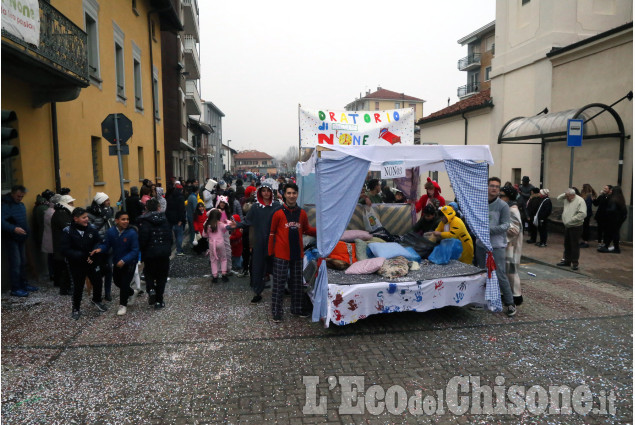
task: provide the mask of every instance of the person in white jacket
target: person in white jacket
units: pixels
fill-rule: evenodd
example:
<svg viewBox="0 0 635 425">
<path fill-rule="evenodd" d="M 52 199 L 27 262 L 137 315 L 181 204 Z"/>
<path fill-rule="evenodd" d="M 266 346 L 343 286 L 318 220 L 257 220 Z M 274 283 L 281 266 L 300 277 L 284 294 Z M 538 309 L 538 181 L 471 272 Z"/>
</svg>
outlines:
<svg viewBox="0 0 635 425">
<path fill-rule="evenodd" d="M 518 271 L 520 264 L 523 240 L 522 235 L 523 223 L 518 205 L 516 200 L 521 199 L 516 189 L 512 186 L 501 187 L 500 199 L 506 202 L 510 208 L 510 226 L 507 230 L 507 243 L 505 259 L 506 261 L 505 269 L 511 288 L 515 305 L 519 307 L 523 302 L 520 277 Z"/>
<path fill-rule="evenodd" d="M 584 199 L 577 195 L 574 189 L 570 188 L 556 198 L 559 200 L 564 200 L 562 218 L 565 229 L 564 240 L 564 252 L 563 257 L 557 266 L 571 266 L 572 270 L 578 270 L 579 264 L 580 245 L 579 244 L 583 229 L 583 224 L 587 214 L 587 208 Z"/>
</svg>

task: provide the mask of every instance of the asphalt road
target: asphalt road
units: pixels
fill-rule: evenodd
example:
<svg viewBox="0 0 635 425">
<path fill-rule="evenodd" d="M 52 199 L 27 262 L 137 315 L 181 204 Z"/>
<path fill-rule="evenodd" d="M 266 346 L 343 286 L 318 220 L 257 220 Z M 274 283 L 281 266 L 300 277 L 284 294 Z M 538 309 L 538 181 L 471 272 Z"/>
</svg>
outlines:
<svg viewBox="0 0 635 425">
<path fill-rule="evenodd" d="M 633 394 L 632 383 L 632 289 L 541 264 L 524 264 L 521 269 L 525 300 L 514 319 L 501 314 L 451 307 L 424 313 L 401 313 L 372 316 L 349 326 L 324 328 L 322 324 L 286 315 L 283 323 L 273 323 L 268 302 L 251 306 L 247 278 L 232 277 L 228 283 L 210 284 L 207 258 L 187 256 L 174 259 L 163 311 L 154 311 L 141 297 L 123 318 L 116 315 L 116 300 L 107 313 L 98 313 L 84 298 L 82 319 L 70 320 L 70 297 L 61 297 L 49 286 L 25 299 L 2 298 L 2 422 L 6 424 L 86 424 L 327 423 L 432 423 L 455 424 L 478 423 L 555 423 L 562 424 L 632 423 Z M 488 390 L 507 398 L 504 411 L 478 414 L 478 407 L 488 408 Z M 549 410 L 558 406 L 549 390 L 560 386 L 565 400 L 572 399 L 571 414 Z M 354 382 L 360 388 L 356 399 L 346 387 Z"/>
</svg>

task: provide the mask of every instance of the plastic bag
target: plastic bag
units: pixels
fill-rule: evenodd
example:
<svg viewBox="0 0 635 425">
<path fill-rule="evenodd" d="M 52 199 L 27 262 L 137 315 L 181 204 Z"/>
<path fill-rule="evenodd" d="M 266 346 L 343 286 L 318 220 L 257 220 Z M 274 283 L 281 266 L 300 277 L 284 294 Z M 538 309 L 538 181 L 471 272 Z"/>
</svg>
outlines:
<svg viewBox="0 0 635 425">
<path fill-rule="evenodd" d="M 382 225 L 379 219 L 379 215 L 373 207 L 366 206 L 364 209 L 364 225 L 366 230 L 371 232 L 383 226 Z"/>
<path fill-rule="evenodd" d="M 199 242 L 202 237 L 200 232 L 196 232 L 194 235 L 194 239 L 192 243 L 193 246 L 197 246 Z"/>
<path fill-rule="evenodd" d="M 139 262 L 137 262 L 136 265 L 131 287 L 134 290 L 141 290 L 140 274 L 139 269 Z"/>
<path fill-rule="evenodd" d="M 419 255 L 423 259 L 427 259 L 434 249 L 437 244 L 424 237 L 419 236 L 416 232 L 409 232 L 402 236 L 399 242 L 403 245 L 412 247 Z"/>
<path fill-rule="evenodd" d="M 462 254 L 463 248 L 461 242 L 457 239 L 451 238 L 442 240 L 440 244 L 436 246 L 430 255 L 429 254 L 428 260 L 436 264 L 448 264 L 450 260 L 455 260 L 459 258 Z"/>
</svg>

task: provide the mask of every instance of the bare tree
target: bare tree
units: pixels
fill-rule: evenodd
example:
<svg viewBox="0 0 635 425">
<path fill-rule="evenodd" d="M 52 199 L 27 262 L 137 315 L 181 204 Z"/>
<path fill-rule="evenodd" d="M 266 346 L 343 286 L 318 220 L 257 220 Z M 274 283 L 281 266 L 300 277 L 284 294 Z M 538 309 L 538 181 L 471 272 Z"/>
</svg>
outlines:
<svg viewBox="0 0 635 425">
<path fill-rule="evenodd" d="M 296 165 L 298 161 L 298 148 L 295 146 L 290 146 L 285 154 L 278 158 L 278 162 L 281 166 L 282 170 L 286 172 L 294 172 Z"/>
</svg>

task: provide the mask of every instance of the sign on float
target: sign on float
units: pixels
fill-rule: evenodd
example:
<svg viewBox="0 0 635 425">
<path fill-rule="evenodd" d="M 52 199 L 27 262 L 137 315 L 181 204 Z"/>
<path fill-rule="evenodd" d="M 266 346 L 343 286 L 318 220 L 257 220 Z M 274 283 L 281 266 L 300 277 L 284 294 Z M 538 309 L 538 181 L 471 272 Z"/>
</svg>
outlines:
<svg viewBox="0 0 635 425">
<path fill-rule="evenodd" d="M 381 174 L 381 180 L 386 179 L 401 178 L 406 177 L 406 172 L 405 165 L 403 161 L 389 161 L 382 163 Z"/>
</svg>

